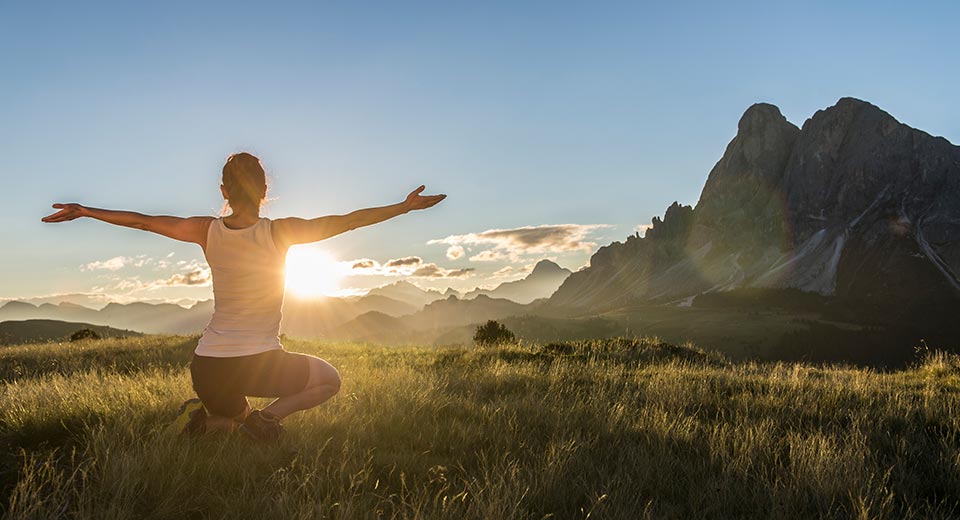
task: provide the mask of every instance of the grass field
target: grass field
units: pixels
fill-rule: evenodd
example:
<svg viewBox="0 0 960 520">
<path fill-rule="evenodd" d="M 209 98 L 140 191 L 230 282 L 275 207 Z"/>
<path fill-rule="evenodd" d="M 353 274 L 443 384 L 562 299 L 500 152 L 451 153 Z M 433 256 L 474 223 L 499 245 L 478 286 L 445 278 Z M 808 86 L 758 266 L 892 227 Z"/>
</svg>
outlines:
<svg viewBox="0 0 960 520">
<path fill-rule="evenodd" d="M 277 445 L 258 445 L 236 436 L 183 439 L 163 431 L 180 402 L 191 395 L 187 364 L 196 338 L 146 337 L 65 345 L 43 344 L 0 349 L 0 479 L 7 518 L 665 518 L 958 517 L 960 508 L 960 359 L 944 354 L 929 354 L 912 369 L 887 374 L 863 369 L 785 364 L 731 363 L 695 349 L 662 344 L 654 340 L 613 340 L 554 345 L 515 345 L 478 349 L 393 347 L 289 341 L 286 348 L 320 355 L 339 367 L 344 380 L 342 393 L 322 408 L 289 418 L 285 437 Z"/>
</svg>

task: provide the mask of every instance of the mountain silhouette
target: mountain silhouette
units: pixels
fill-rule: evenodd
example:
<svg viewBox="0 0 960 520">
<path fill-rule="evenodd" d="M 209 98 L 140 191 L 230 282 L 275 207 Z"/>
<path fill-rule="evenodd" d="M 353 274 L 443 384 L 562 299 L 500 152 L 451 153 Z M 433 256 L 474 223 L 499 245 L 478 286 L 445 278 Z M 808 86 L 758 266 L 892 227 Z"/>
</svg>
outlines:
<svg viewBox="0 0 960 520">
<path fill-rule="evenodd" d="M 10 301 L 0 307 L 0 322 L 6 321 L 44 319 L 86 323 L 146 333 L 191 334 L 202 332 L 213 314 L 213 300 L 203 300 L 188 308 L 173 304 L 159 304 L 136 302 L 127 304 L 111 303 L 99 310 L 87 308 L 69 303 L 54 304 L 45 303 L 38 306 L 19 301 Z M 281 329 L 286 334 L 306 337 L 324 335 L 327 331 L 364 313 L 375 311 L 394 316 L 415 313 L 420 307 L 382 296 L 375 295 L 352 298 L 337 298 L 301 299 L 288 295 L 284 302 Z"/>
<path fill-rule="evenodd" d="M 709 174 L 696 208 L 673 203 L 642 238 L 636 235 L 599 249 L 591 259 L 589 267 L 571 275 L 550 299 L 550 305 L 594 311 L 638 303 L 688 303 L 697 295 L 747 288 L 795 289 L 869 303 L 906 305 L 910 302 L 957 302 L 960 281 L 960 149 L 946 140 L 909 127 L 872 104 L 852 98 L 842 98 L 836 105 L 817 112 L 799 128 L 786 120 L 775 106 L 763 103 L 749 107 L 740 120 L 737 133 Z"/>
<path fill-rule="evenodd" d="M 410 304 L 419 309 L 432 302 L 449 297 L 451 295 L 460 295 L 451 288 L 447 288 L 447 292 L 443 293 L 435 290 L 423 289 L 412 283 L 402 280 L 391 284 L 378 287 L 370 290 L 367 294 L 369 296 L 382 296 Z"/>
<path fill-rule="evenodd" d="M 463 299 L 472 299 L 480 295 L 484 295 L 494 298 L 500 298 L 523 304 L 530 303 L 537 299 L 550 297 L 572 272 L 549 260 L 544 259 L 537 263 L 531 273 L 522 279 L 514 281 L 502 283 L 493 289 L 476 289 L 465 294 Z"/>
<path fill-rule="evenodd" d="M 68 341 L 72 334 L 82 329 L 89 329 L 95 331 L 101 338 L 119 338 L 139 335 L 139 333 L 86 323 L 67 322 L 56 320 L 32 319 L 34 320 L 17 320 L 0 322 L 0 345 L 57 341 Z"/>
</svg>

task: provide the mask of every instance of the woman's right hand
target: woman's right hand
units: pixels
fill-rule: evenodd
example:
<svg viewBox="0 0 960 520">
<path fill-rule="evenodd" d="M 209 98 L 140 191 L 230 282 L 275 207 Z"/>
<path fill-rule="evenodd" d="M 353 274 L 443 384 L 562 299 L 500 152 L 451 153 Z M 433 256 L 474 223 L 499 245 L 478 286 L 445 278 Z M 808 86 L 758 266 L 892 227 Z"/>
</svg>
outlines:
<svg viewBox="0 0 960 520">
<path fill-rule="evenodd" d="M 80 204 L 74 203 L 54 203 L 52 207 L 60 210 L 52 214 L 42 218 L 42 222 L 51 223 L 70 221 L 80 217 L 86 216 L 86 208 Z"/>
</svg>

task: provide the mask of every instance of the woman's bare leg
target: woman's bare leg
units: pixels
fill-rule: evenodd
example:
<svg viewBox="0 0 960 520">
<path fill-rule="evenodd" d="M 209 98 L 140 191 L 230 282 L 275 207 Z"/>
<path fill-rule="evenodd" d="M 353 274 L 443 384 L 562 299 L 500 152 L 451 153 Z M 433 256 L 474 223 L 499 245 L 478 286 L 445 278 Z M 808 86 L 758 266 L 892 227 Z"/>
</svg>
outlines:
<svg viewBox="0 0 960 520">
<path fill-rule="evenodd" d="M 335 368 L 323 359 L 311 356 L 309 360 L 309 376 L 306 388 L 297 394 L 279 398 L 263 409 L 265 413 L 281 419 L 297 411 L 309 409 L 321 404 L 331 398 L 339 392 L 341 381 L 339 374 Z"/>
</svg>

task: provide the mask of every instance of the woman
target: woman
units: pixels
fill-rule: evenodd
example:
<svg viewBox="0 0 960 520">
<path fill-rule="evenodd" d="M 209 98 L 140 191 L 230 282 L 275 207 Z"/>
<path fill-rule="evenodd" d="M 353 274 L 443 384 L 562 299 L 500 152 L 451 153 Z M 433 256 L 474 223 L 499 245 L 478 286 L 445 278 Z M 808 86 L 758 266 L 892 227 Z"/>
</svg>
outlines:
<svg viewBox="0 0 960 520">
<path fill-rule="evenodd" d="M 194 435 L 212 431 L 231 431 L 238 428 L 255 439 L 269 441 L 277 439 L 282 431 L 280 421 L 292 413 L 318 406 L 338 393 L 341 381 L 337 370 L 322 358 L 285 351 L 278 338 L 284 289 L 284 268 L 286 251 L 293 245 L 320 241 L 356 228 L 381 222 L 410 211 L 432 207 L 444 199 L 445 195 L 422 196 L 423 185 L 409 194 L 403 202 L 388 206 L 358 210 L 348 214 L 305 219 L 292 217 L 274 220 L 260 217 L 260 210 L 267 191 L 266 176 L 259 159 L 247 152 L 229 156 L 223 168 L 221 192 L 232 212 L 222 218 L 155 216 L 85 207 L 79 204 L 53 204 L 59 211 L 41 220 L 52 223 L 88 217 L 112 224 L 154 232 L 177 240 L 199 244 L 212 271 L 215 311 L 196 348 L 190 367 L 193 384 L 199 398 L 188 400 L 182 407 L 177 423 L 183 433 Z M 278 398 L 261 410 L 250 410 L 247 396 Z"/>
</svg>

